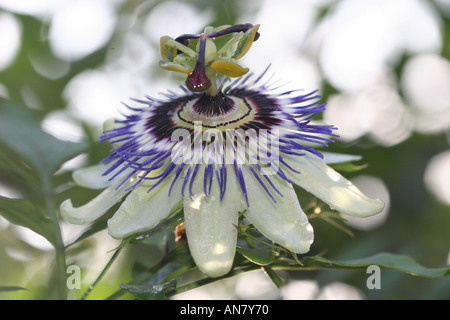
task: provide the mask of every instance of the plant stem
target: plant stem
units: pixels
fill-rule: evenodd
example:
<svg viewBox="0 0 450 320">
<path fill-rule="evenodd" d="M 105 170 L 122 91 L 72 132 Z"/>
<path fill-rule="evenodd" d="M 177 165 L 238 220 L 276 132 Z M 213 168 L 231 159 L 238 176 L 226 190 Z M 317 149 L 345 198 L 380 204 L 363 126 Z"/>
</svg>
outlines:
<svg viewBox="0 0 450 320">
<path fill-rule="evenodd" d="M 66 283 L 66 271 L 65 248 L 62 236 L 57 211 L 53 199 L 53 193 L 52 188 L 51 177 L 45 173 L 41 173 L 41 178 L 42 188 L 44 193 L 44 197 L 45 207 L 49 217 L 53 224 L 54 228 L 55 244 L 54 242 L 56 269 L 56 276 L 57 286 L 56 291 L 57 299 L 62 300 L 67 300 Z"/>
<path fill-rule="evenodd" d="M 241 268 L 237 268 L 233 270 L 229 273 L 223 276 L 217 278 L 213 278 L 207 277 L 178 287 L 166 293 L 166 296 L 169 297 L 200 287 L 214 282 L 220 280 L 229 278 L 245 272 L 261 269 L 261 266 L 253 264 L 254 265 L 249 265 Z"/>
</svg>

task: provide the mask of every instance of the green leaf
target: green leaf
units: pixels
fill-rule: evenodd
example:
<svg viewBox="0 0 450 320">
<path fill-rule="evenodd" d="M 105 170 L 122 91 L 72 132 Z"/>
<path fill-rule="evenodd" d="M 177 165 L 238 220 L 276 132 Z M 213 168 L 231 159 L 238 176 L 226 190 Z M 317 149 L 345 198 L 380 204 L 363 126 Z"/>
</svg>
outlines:
<svg viewBox="0 0 450 320">
<path fill-rule="evenodd" d="M 0 292 L 18 291 L 20 290 L 31 291 L 28 289 L 23 287 L 17 286 L 0 286 Z"/>
<path fill-rule="evenodd" d="M 169 289 L 174 289 L 176 286 L 176 281 L 177 280 L 173 279 L 168 282 L 156 285 L 148 286 L 139 285 L 125 284 L 121 284 L 120 287 L 126 291 L 130 293 L 140 300 L 158 300 L 166 298 L 165 291 Z"/>
<path fill-rule="evenodd" d="M 344 232 L 351 237 L 354 237 L 354 233 L 343 223 L 342 222 L 346 220 L 339 214 L 340 213 L 329 211 L 321 211 L 318 213 L 314 212 L 310 214 L 308 214 L 308 219 L 312 219 L 317 218 L 322 220 L 330 224 L 340 230 Z"/>
<path fill-rule="evenodd" d="M 382 268 L 400 271 L 413 275 L 429 278 L 437 278 L 450 275 L 450 267 L 438 268 L 428 268 L 420 265 L 409 256 L 392 254 L 390 253 L 380 253 L 369 257 L 360 259 L 343 261 L 334 261 L 321 257 L 307 257 L 301 260 L 305 268 L 324 269 L 342 269 L 365 268 L 371 265 L 376 265 Z"/>
<path fill-rule="evenodd" d="M 29 166 L 23 163 L 19 157 L 13 157 L 9 151 L 0 149 L 0 166 L 8 170 L 9 174 L 13 174 L 16 176 L 12 179 L 8 179 L 8 175 L 4 181 L 8 184 L 16 185 L 22 190 L 29 190 L 35 192 L 40 189 L 39 183 L 37 177 Z"/>
<path fill-rule="evenodd" d="M 258 265 L 264 266 L 269 264 L 274 261 L 275 257 L 272 248 L 268 247 L 258 247 L 254 248 L 242 247 L 240 246 L 236 248 L 236 251 L 242 255 L 247 259 L 252 262 Z"/>
<path fill-rule="evenodd" d="M 0 196 L 0 214 L 10 222 L 30 229 L 44 237 L 52 244 L 56 246 L 55 231 L 52 221 L 48 219 L 30 202 L 26 200 L 8 198 Z"/>
<path fill-rule="evenodd" d="M 42 130 L 39 122 L 29 109 L 0 98 L 0 145 L 5 147 L 18 155 L 28 164 L 43 174 L 51 175 L 66 161 L 86 150 L 85 143 L 77 143 L 60 140 L 47 133 Z"/>
</svg>

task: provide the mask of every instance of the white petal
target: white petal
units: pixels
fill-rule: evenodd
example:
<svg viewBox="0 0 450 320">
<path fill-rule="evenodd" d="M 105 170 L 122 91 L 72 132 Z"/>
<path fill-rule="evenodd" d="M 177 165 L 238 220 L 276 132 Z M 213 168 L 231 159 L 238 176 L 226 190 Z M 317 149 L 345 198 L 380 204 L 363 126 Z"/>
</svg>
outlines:
<svg viewBox="0 0 450 320">
<path fill-rule="evenodd" d="M 149 186 L 142 184 L 137 187 L 131 192 L 111 219 L 108 220 L 108 229 L 109 233 L 112 237 L 122 239 L 134 234 L 147 231 L 155 227 L 166 218 L 169 217 L 172 210 L 182 199 L 181 194 L 181 186 L 182 184 L 181 177 L 176 181 L 169 195 L 169 191 L 171 187 L 173 179 L 173 175 L 171 175 L 149 192 Z"/>
<path fill-rule="evenodd" d="M 109 178 L 102 175 L 109 167 L 105 165 L 95 165 L 75 170 L 72 175 L 74 180 L 77 185 L 87 188 L 94 189 L 103 189 L 112 186 L 115 182 L 109 181 L 108 182 Z"/>
<path fill-rule="evenodd" d="M 318 157 L 307 153 L 303 156 L 291 157 L 289 156 L 284 158 L 287 164 L 295 170 L 301 172 L 300 174 L 292 172 L 288 169 L 285 170 L 286 175 L 296 184 L 319 198 L 326 203 L 333 209 L 352 216 L 361 217 L 370 216 L 381 212 L 384 207 L 384 203 L 377 199 L 373 199 L 366 196 L 354 185 L 337 172 L 328 166 Z"/>
<path fill-rule="evenodd" d="M 291 184 L 283 180 L 277 176 L 269 176 L 273 184 L 283 196 L 283 198 L 266 184 L 277 202 L 276 203 L 270 198 L 251 172 L 247 169 L 243 168 L 243 172 L 248 193 L 249 207 L 245 215 L 252 224 L 265 236 L 271 240 L 296 253 L 304 253 L 308 252 L 314 238 L 313 229 L 301 208 L 294 190 Z"/>
<path fill-rule="evenodd" d="M 95 165 L 78 169 L 73 172 L 72 176 L 76 184 L 83 187 L 91 189 L 103 189 L 114 185 L 118 186 L 117 185 L 131 174 L 133 170 L 130 168 L 124 169 L 121 173 L 114 177 L 115 171 L 122 170 L 120 166 L 111 172 L 107 176 L 103 176 L 104 172 L 109 169 L 109 165 L 98 164 L 100 165 Z M 152 185 L 154 180 L 143 180 L 148 185 Z M 110 181 L 113 176 L 114 179 Z M 151 176 L 148 173 L 147 176 Z"/>
<path fill-rule="evenodd" d="M 115 189 L 115 185 L 104 190 L 96 197 L 89 202 L 82 206 L 77 208 L 74 208 L 70 199 L 65 200 L 60 207 L 60 213 L 63 218 L 69 222 L 75 224 L 86 224 L 95 220 L 107 212 L 112 206 L 123 198 L 127 192 L 127 183 L 118 190 Z"/>
<path fill-rule="evenodd" d="M 211 192 L 207 197 L 203 190 L 204 167 L 201 166 L 194 182 L 192 190 L 195 195 L 186 194 L 184 198 L 184 212 L 187 238 L 190 251 L 193 258 L 196 264 L 202 272 L 211 277 L 217 277 L 225 274 L 229 272 L 232 266 L 235 253 L 237 238 L 237 228 L 239 211 L 243 211 L 245 207 L 243 196 L 232 166 L 228 166 L 226 191 L 223 199 L 220 201 L 220 189 L 214 174 Z"/>
</svg>

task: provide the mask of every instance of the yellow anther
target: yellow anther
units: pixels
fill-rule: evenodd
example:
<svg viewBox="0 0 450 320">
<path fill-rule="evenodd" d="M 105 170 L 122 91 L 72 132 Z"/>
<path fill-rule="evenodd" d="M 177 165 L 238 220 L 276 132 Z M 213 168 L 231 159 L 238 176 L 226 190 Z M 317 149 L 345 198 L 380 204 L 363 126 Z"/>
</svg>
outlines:
<svg viewBox="0 0 450 320">
<path fill-rule="evenodd" d="M 193 69 L 194 68 L 187 66 L 185 66 L 171 62 L 161 60 L 159 63 L 159 66 L 164 69 L 166 70 L 179 72 L 184 73 L 190 75 Z"/>
<path fill-rule="evenodd" d="M 248 68 L 244 68 L 237 64 L 233 62 L 224 60 L 217 60 L 210 65 L 211 69 L 212 69 L 225 75 L 231 77 L 238 77 L 243 75 L 247 73 L 249 70 Z"/>
<path fill-rule="evenodd" d="M 232 58 L 237 60 L 238 59 L 242 58 L 248 51 L 253 43 L 260 25 L 258 23 L 246 32 L 244 37 L 243 38 L 240 42 L 238 47 Z"/>
<path fill-rule="evenodd" d="M 174 40 L 171 37 L 167 36 L 162 36 L 160 39 L 160 49 L 161 57 L 163 61 L 173 61 L 177 54 L 177 50 L 176 48 L 172 46 L 168 46 L 167 44 L 170 40 Z"/>
</svg>

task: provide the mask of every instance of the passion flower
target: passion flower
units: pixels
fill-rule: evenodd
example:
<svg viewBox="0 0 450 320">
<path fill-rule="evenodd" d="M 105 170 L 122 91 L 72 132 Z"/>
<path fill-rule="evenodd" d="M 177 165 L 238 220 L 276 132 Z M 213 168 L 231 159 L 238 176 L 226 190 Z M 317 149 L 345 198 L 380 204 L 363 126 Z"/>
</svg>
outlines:
<svg viewBox="0 0 450 320">
<path fill-rule="evenodd" d="M 192 257 L 201 271 L 212 277 L 224 275 L 232 268 L 236 248 L 238 216 L 242 213 L 265 237 L 295 253 L 308 253 L 314 237 L 313 229 L 303 211 L 293 187 L 293 183 L 324 201 L 333 209 L 353 216 L 364 217 L 379 213 L 383 208 L 383 202 L 366 197 L 350 182 L 326 164 L 321 153 L 314 147 L 327 145 L 335 135 L 335 126 L 313 123 L 312 119 L 326 108 L 316 91 L 305 93 L 291 90 L 279 93 L 266 77 L 268 68 L 257 77 L 237 63 L 259 36 L 258 25 L 243 24 L 216 28 L 207 27 L 204 33 L 182 35 L 175 39 L 165 36 L 161 38 L 161 68 L 188 74 L 185 86 L 181 86 L 182 93 L 178 94 L 168 91 L 163 99 L 151 98 L 136 100 L 142 107 L 128 107 L 131 112 L 122 119 L 115 121 L 111 128 L 104 131 L 101 141 L 108 141 L 114 146 L 110 154 L 100 165 L 75 171 L 74 179 L 83 186 L 105 189 L 95 198 L 81 207 L 73 208 L 70 198 L 61 204 L 61 214 L 67 221 L 77 224 L 90 223 L 104 214 L 116 203 L 125 198 L 117 211 L 108 222 L 108 231 L 112 237 L 122 239 L 151 230 L 170 216 L 174 209 L 182 206 L 188 244 Z M 218 39 L 227 36 L 231 38 L 218 49 L 216 45 Z"/>
</svg>

